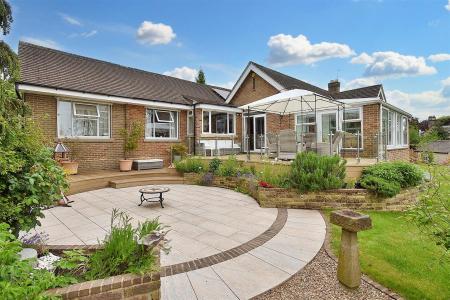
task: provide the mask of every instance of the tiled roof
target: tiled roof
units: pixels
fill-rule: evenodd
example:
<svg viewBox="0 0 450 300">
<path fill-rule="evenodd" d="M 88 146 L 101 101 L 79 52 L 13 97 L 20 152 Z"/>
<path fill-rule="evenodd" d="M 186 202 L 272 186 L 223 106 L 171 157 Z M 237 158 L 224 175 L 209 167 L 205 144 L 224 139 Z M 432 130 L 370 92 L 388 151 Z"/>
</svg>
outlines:
<svg viewBox="0 0 450 300">
<path fill-rule="evenodd" d="M 430 151 L 436 153 L 450 153 L 450 140 L 438 140 L 440 141 L 435 141 L 428 144 L 419 148 L 422 151 Z"/>
<path fill-rule="evenodd" d="M 376 85 L 365 87 L 350 90 L 342 91 L 340 93 L 336 93 L 330 94 L 336 99 L 343 99 L 364 98 L 377 98 L 379 95 L 382 85 L 378 84 L 380 85 Z"/>
<path fill-rule="evenodd" d="M 21 83 L 84 92 L 138 99 L 160 101 L 179 104 L 192 104 L 191 99 L 195 99 L 200 103 L 224 105 L 224 99 L 214 92 L 210 86 L 150 72 L 140 70 L 56 50 L 47 48 L 24 42 L 19 42 L 19 58 L 21 69 Z"/>
<path fill-rule="evenodd" d="M 325 96 L 329 96 L 335 99 L 342 99 L 365 98 L 374 98 L 378 97 L 382 85 L 376 85 L 354 89 L 350 90 L 342 91 L 338 93 L 331 93 L 328 91 L 303 81 L 279 72 L 272 69 L 253 62 L 250 62 L 253 64 L 269 76 L 275 81 L 286 89 L 302 89 L 306 90 Z"/>
<path fill-rule="evenodd" d="M 287 75 L 266 67 L 253 62 L 250 62 L 269 76 L 275 81 L 286 89 L 290 90 L 291 89 L 302 89 L 306 90 L 325 96 L 330 96 L 328 91 L 308 83 L 303 81 Z"/>
</svg>

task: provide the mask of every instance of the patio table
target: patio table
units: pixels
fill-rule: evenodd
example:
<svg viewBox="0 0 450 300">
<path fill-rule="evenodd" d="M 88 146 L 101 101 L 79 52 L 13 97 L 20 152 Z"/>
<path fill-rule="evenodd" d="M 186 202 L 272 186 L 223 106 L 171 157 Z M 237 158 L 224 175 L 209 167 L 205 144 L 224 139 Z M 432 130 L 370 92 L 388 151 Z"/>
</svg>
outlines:
<svg viewBox="0 0 450 300">
<path fill-rule="evenodd" d="M 142 205 L 144 201 L 149 202 L 159 202 L 162 208 L 164 208 L 163 203 L 164 198 L 163 197 L 163 193 L 167 193 L 170 189 L 167 187 L 154 186 L 152 187 L 146 187 L 139 190 L 140 194 L 141 192 L 140 201 L 141 201 L 139 205 L 138 206 Z M 156 195 L 159 194 L 159 196 L 154 196 L 146 197 L 146 195 Z M 157 200 L 150 200 L 152 199 L 159 199 Z"/>
</svg>

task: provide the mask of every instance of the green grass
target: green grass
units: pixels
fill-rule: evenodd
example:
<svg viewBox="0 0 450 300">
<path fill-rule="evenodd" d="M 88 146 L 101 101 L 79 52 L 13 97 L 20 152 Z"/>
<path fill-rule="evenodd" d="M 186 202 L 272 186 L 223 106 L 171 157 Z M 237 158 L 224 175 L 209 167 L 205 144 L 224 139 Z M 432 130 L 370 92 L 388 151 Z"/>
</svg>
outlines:
<svg viewBox="0 0 450 300">
<path fill-rule="evenodd" d="M 434 241 L 420 231 L 417 226 L 408 219 L 405 213 L 397 212 L 366 212 L 372 219 L 373 229 L 358 233 L 360 252 L 360 259 L 362 271 L 381 284 L 393 290 L 407 299 L 450 299 L 450 264 L 448 256 L 444 256 L 444 249 L 435 245 Z M 332 224 L 332 232 L 331 247 L 337 255 L 340 242 L 340 228 Z M 441 187 L 443 193 L 450 193 L 450 182 L 446 181 Z M 450 175 L 450 167 L 439 166 L 439 171 Z"/>
</svg>

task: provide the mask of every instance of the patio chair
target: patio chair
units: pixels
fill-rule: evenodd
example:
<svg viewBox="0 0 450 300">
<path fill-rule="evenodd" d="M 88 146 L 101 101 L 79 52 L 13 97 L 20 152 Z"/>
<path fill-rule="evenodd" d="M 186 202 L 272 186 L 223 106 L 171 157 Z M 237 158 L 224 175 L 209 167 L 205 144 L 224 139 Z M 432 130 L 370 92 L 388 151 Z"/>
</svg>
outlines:
<svg viewBox="0 0 450 300">
<path fill-rule="evenodd" d="M 266 138 L 267 136 L 267 154 L 269 158 L 274 158 L 278 156 L 279 149 L 278 146 L 278 135 L 275 133 L 267 133 Z"/>
<path fill-rule="evenodd" d="M 278 159 L 285 160 L 291 160 L 295 159 L 297 152 L 299 152 L 299 143 L 297 143 L 296 134 L 297 133 L 293 130 L 289 129 L 285 130 L 281 130 L 278 136 L 278 141 L 279 145 L 278 146 L 279 150 L 278 155 Z"/>
</svg>

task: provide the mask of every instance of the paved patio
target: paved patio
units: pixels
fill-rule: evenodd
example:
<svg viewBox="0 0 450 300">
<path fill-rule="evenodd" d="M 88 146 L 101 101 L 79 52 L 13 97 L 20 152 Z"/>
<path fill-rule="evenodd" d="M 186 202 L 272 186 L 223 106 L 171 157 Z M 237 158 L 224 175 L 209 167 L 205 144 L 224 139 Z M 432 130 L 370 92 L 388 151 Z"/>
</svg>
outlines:
<svg viewBox="0 0 450 300">
<path fill-rule="evenodd" d="M 40 229 L 49 235 L 49 244 L 57 245 L 66 244 L 94 244 L 103 239 L 110 225 L 110 216 L 112 208 L 118 208 L 126 212 L 133 218 L 135 223 L 159 216 L 161 222 L 172 227 L 169 235 L 171 250 L 169 254 L 161 253 L 162 275 L 162 299 L 246 299 L 259 294 L 283 282 L 306 265 L 316 254 L 322 246 L 325 236 L 325 224 L 319 212 L 308 210 L 264 209 L 259 207 L 255 200 L 246 195 L 222 188 L 184 185 L 167 185 L 172 190 L 165 194 L 164 209 L 158 203 L 146 204 L 139 207 L 138 187 L 119 189 L 108 188 L 76 194 L 69 197 L 73 202 L 71 208 L 57 207 L 47 210 Z"/>
</svg>

